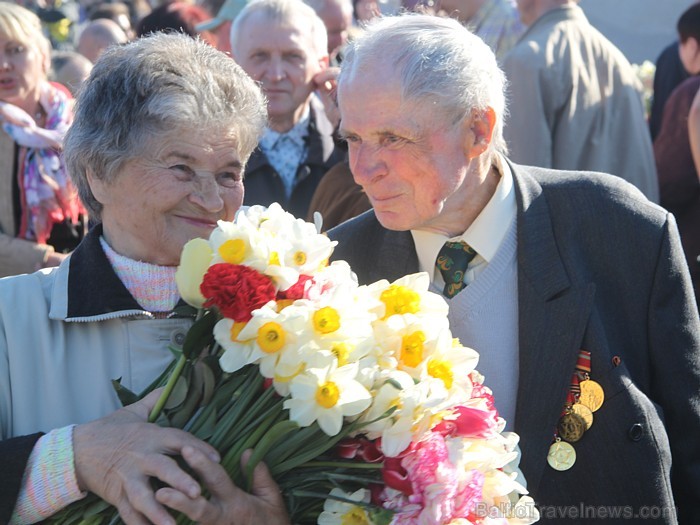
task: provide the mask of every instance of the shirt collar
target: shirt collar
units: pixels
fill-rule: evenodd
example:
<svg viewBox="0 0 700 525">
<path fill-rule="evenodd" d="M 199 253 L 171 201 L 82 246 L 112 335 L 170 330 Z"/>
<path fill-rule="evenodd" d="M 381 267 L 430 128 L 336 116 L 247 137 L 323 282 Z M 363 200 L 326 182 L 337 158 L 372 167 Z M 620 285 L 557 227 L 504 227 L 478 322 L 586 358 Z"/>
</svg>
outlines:
<svg viewBox="0 0 700 525">
<path fill-rule="evenodd" d="M 301 149 L 305 148 L 305 140 L 308 135 L 308 131 L 310 120 L 310 108 L 307 103 L 300 119 L 289 131 L 281 133 L 267 127 L 260 141 L 260 146 L 264 151 L 269 150 L 274 148 L 278 140 L 283 136 L 289 138 L 295 145 Z"/>
<path fill-rule="evenodd" d="M 516 215 L 517 208 L 512 173 L 507 163 L 502 155 L 496 154 L 494 158 L 494 166 L 500 175 L 500 180 L 493 195 L 484 208 L 474 221 L 462 235 L 451 238 L 436 233 L 417 230 L 411 230 L 418 257 L 420 270 L 428 272 L 432 282 L 434 278 L 434 267 L 438 252 L 446 241 L 466 241 L 487 263 L 492 260 L 506 235 L 510 226 Z"/>
</svg>

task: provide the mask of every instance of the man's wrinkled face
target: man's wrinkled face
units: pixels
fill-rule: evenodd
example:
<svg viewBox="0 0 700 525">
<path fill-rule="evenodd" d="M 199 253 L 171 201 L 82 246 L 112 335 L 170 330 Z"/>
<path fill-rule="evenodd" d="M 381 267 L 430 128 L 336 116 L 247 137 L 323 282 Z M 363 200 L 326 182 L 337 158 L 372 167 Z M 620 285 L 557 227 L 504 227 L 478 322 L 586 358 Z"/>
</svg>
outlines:
<svg viewBox="0 0 700 525">
<path fill-rule="evenodd" d="M 445 123 L 443 116 L 416 102 L 407 104 L 402 101 L 399 81 L 383 65 L 358 71 L 350 78 L 342 80 L 338 91 L 339 108 L 341 113 L 341 133 L 348 143 L 349 163 L 354 179 L 365 191 L 381 224 L 391 230 L 419 230 L 446 232 L 451 230 L 478 181 L 469 174 L 474 152 L 475 137 L 470 128 L 470 120 L 451 125 Z"/>
<path fill-rule="evenodd" d="M 259 11 L 251 14 L 241 27 L 238 35 L 233 41 L 233 55 L 238 64 L 255 80 L 260 82 L 264 93 L 268 101 L 268 114 L 272 120 L 289 119 L 296 122 L 305 104 L 315 87 L 313 77 L 322 70 L 327 62 L 327 57 L 324 49 L 320 52 L 315 48 L 311 24 L 307 18 L 300 16 L 280 21 L 272 20 L 264 13 Z"/>
</svg>

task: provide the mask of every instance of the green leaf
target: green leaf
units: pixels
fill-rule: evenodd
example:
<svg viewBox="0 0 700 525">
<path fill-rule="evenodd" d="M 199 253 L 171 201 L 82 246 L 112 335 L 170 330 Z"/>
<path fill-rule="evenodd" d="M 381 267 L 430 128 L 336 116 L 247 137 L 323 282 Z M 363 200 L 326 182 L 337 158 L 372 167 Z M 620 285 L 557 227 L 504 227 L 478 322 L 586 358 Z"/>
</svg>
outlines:
<svg viewBox="0 0 700 525">
<path fill-rule="evenodd" d="M 186 357 L 190 358 L 198 356 L 204 348 L 213 342 L 213 327 L 219 319 L 219 315 L 212 311 L 206 311 L 203 316 L 194 323 L 186 334 L 182 349 Z"/>
<path fill-rule="evenodd" d="M 300 427 L 297 422 L 290 420 L 285 420 L 277 423 L 271 428 L 266 433 L 255 448 L 246 466 L 247 491 L 250 492 L 252 485 L 252 477 L 254 469 L 272 447 L 292 431 L 296 430 Z"/>
<path fill-rule="evenodd" d="M 121 378 L 112 381 L 112 385 L 123 407 L 134 403 L 139 400 L 139 396 L 128 389 L 121 384 Z"/>
<path fill-rule="evenodd" d="M 173 317 L 195 317 L 197 313 L 198 309 L 188 304 L 183 304 L 185 305 L 180 305 L 175 307 L 172 312 Z"/>
<path fill-rule="evenodd" d="M 188 382 L 186 378 L 181 375 L 177 380 L 164 406 L 164 409 L 173 409 L 183 404 L 187 396 L 188 392 Z"/>
</svg>

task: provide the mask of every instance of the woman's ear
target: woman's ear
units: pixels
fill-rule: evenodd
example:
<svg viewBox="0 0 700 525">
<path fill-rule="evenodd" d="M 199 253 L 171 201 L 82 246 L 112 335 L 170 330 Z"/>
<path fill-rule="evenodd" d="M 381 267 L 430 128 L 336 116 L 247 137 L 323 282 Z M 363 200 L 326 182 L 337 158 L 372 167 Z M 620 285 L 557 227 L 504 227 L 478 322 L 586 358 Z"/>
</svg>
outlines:
<svg viewBox="0 0 700 525">
<path fill-rule="evenodd" d="M 87 182 L 94 197 L 98 202 L 104 206 L 108 199 L 109 192 L 108 189 L 108 185 L 105 181 L 94 176 L 94 175 L 90 169 L 86 173 Z"/>
<path fill-rule="evenodd" d="M 477 157 L 487 151 L 491 143 L 496 121 L 496 116 L 494 111 L 490 106 L 483 110 L 473 110 L 471 116 L 465 123 L 467 130 L 466 137 L 467 137 L 465 146 L 468 159 Z"/>
</svg>

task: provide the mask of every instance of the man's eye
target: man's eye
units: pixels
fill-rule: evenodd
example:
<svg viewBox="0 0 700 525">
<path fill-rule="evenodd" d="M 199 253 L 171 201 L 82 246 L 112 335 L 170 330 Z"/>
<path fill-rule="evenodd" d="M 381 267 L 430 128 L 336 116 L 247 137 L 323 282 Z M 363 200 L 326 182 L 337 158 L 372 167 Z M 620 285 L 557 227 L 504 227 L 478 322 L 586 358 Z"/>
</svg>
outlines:
<svg viewBox="0 0 700 525">
<path fill-rule="evenodd" d="M 392 145 L 398 144 L 404 142 L 404 138 L 394 135 L 387 135 L 382 138 L 383 145 L 391 146 Z"/>
<path fill-rule="evenodd" d="M 242 179 L 241 174 L 236 172 L 225 172 L 218 175 L 217 177 L 219 184 L 225 187 L 230 187 L 234 186 L 239 183 Z"/>
</svg>

